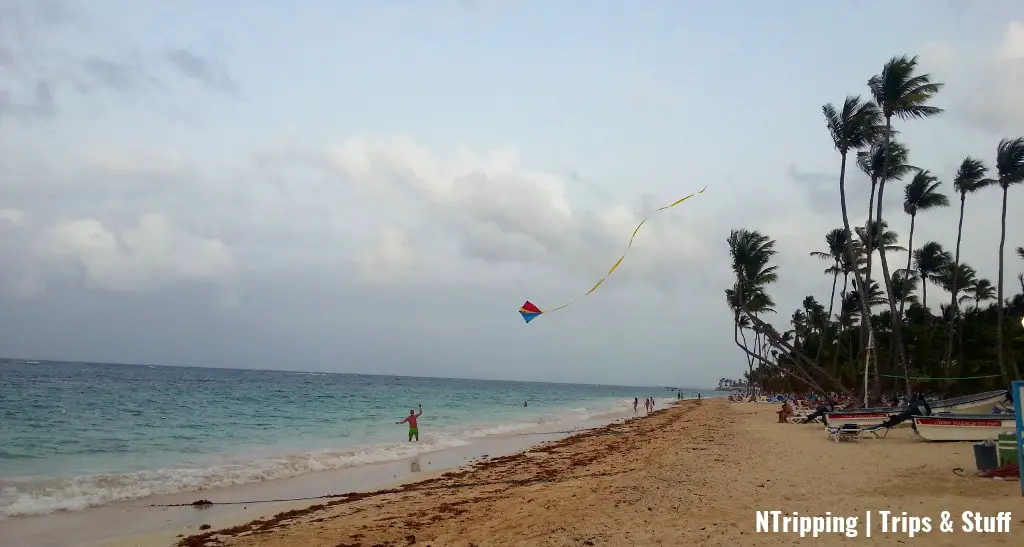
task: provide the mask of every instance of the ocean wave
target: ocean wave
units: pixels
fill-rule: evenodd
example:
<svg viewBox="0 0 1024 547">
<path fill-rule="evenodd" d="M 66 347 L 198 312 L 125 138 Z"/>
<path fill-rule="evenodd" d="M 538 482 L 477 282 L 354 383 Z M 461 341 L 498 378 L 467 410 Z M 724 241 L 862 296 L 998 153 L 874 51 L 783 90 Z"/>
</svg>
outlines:
<svg viewBox="0 0 1024 547">
<path fill-rule="evenodd" d="M 287 478 L 318 471 L 325 471 L 405 459 L 430 452 L 469 445 L 468 440 L 438 437 L 426 439 L 420 443 L 398 443 L 293 454 L 277 457 L 197 468 L 179 467 L 109 474 L 99 474 L 47 479 L 23 479 L 7 480 L 0 483 L 0 512 L 7 516 L 37 515 L 60 511 L 79 510 L 120 501 L 130 501 L 152 496 L 203 490 Z"/>
<path fill-rule="evenodd" d="M 622 399 L 597 408 L 575 408 L 549 413 L 529 420 L 470 424 L 452 428 L 439 428 L 426 435 L 421 443 L 389 443 L 298 453 L 245 461 L 235 461 L 202 467 L 175 467 L 119 473 L 101 473 L 74 477 L 9 479 L 0 481 L 0 516 L 38 515 L 61 511 L 75 511 L 122 501 L 132 501 L 152 496 L 182 493 L 288 478 L 319 471 L 325 471 L 407 459 L 422 454 L 470 445 L 476 439 L 554 430 L 579 429 L 585 422 L 604 419 L 609 421 L 631 409 L 631 400 Z"/>
</svg>

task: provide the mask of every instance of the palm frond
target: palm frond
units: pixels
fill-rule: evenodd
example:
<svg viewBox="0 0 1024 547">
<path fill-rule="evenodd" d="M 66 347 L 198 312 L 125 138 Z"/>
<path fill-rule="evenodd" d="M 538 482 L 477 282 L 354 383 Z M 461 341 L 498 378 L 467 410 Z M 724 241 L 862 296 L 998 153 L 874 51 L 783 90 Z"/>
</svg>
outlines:
<svg viewBox="0 0 1024 547">
<path fill-rule="evenodd" d="M 1016 184 L 1024 181 L 1024 137 L 1013 139 L 1002 139 L 997 146 L 996 163 L 996 167 L 998 174 L 998 183 L 1004 188 L 1012 184 Z"/>
<path fill-rule="evenodd" d="M 873 103 L 869 101 L 864 101 L 858 96 L 851 95 L 845 98 L 842 108 L 838 109 L 830 103 L 823 105 L 822 111 L 826 121 L 826 126 L 832 138 L 834 146 L 840 153 L 845 154 L 852 150 L 866 147 L 876 140 L 884 129 L 879 108 Z"/>
<path fill-rule="evenodd" d="M 910 57 L 904 55 L 891 58 L 884 66 L 881 73 L 869 79 L 868 86 L 875 101 L 882 110 L 883 116 L 888 119 L 894 116 L 903 120 L 926 118 L 940 114 L 944 109 L 926 104 L 940 91 L 944 84 L 933 82 L 929 74 L 915 74 L 918 63 L 918 56 Z"/>
<path fill-rule="evenodd" d="M 904 211 L 911 216 L 916 215 L 918 211 L 926 210 L 938 207 L 944 207 L 949 205 L 948 198 L 937 190 L 941 184 L 936 177 L 926 170 L 918 170 L 914 177 L 905 187 Z"/>
<path fill-rule="evenodd" d="M 981 160 L 968 156 L 962 162 L 953 178 L 953 184 L 955 191 L 963 196 L 969 193 L 975 192 L 995 182 L 994 180 L 985 178 L 988 169 Z"/>
</svg>

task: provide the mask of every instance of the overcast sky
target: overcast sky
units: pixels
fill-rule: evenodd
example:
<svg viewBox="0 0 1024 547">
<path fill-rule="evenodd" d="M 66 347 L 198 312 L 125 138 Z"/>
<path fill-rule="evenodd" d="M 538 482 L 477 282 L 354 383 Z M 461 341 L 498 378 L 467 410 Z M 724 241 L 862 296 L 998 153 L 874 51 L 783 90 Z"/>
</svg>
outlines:
<svg viewBox="0 0 1024 547">
<path fill-rule="evenodd" d="M 763 2 L 449 0 L 256 2 L 250 1 L 0 0 L 0 355 L 33 358 L 652 385 L 709 385 L 745 370 L 745 359 L 734 346 L 723 290 L 730 284 L 725 240 L 731 228 L 758 228 L 778 240 L 780 327 L 808 292 L 827 302 L 830 280 L 807 252 L 824 248 L 824 233 L 839 225 L 838 162 L 821 115 L 821 104 L 868 92 L 865 83 L 893 54 L 920 54 L 922 68 L 948 84 L 934 103 L 949 111 L 937 120 L 897 122 L 914 164 L 935 171 L 953 200 L 950 175 L 968 153 L 992 164 L 999 138 L 1024 136 L 1024 10 L 1017 1 Z M 1000 193 L 992 189 L 968 199 L 963 250 L 965 260 L 996 281 Z M 707 185 L 707 193 L 655 218 L 642 229 L 626 262 L 602 288 L 570 308 L 524 324 L 516 310 L 526 298 L 545 309 L 584 293 L 618 257 L 642 214 Z M 957 209 L 920 215 L 916 240 L 955 244 Z M 1024 187 L 1011 190 L 1007 250 L 1024 243 Z M 850 203 L 856 222 L 866 217 L 868 182 L 851 169 Z M 886 192 L 890 224 L 906 234 L 900 183 Z M 1008 288 L 1024 264 L 1007 252 Z"/>
</svg>

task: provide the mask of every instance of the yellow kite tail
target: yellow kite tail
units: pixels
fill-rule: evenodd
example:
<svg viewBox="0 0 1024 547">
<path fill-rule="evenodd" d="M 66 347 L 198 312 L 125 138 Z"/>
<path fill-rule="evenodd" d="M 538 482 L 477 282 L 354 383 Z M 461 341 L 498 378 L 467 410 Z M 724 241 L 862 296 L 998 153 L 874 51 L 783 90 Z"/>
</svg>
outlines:
<svg viewBox="0 0 1024 547">
<path fill-rule="evenodd" d="M 554 308 L 542 311 L 541 313 L 548 313 L 566 308 L 592 293 L 607 280 L 610 275 L 619 267 L 628 253 L 640 228 L 651 218 L 657 213 L 664 210 L 672 208 L 680 204 L 697 195 L 702 194 L 706 191 L 706 186 L 699 191 L 688 195 L 677 200 L 670 204 L 657 209 L 641 221 L 634 230 L 630 238 L 625 251 L 622 255 L 612 266 L 605 275 L 605 276 L 595 283 L 586 293 L 567 303 Z"/>
</svg>

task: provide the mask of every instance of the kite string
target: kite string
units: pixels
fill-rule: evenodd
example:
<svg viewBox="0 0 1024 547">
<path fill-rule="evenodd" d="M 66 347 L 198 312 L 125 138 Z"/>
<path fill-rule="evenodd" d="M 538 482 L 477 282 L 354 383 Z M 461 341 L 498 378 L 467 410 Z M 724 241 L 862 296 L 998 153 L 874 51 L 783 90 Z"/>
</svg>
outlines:
<svg viewBox="0 0 1024 547">
<path fill-rule="evenodd" d="M 637 226 L 633 232 L 630 238 L 625 251 L 602 278 L 589 290 L 581 296 L 565 304 L 546 310 L 542 310 L 541 313 L 548 313 L 560 310 L 568 307 L 594 292 L 603 282 L 607 280 L 623 261 L 631 248 L 634 241 L 641 227 L 657 213 L 664 210 L 669 209 L 678 205 L 697 195 L 705 193 L 706 186 L 699 191 L 683 197 L 670 204 L 657 209 L 644 218 Z"/>
</svg>

